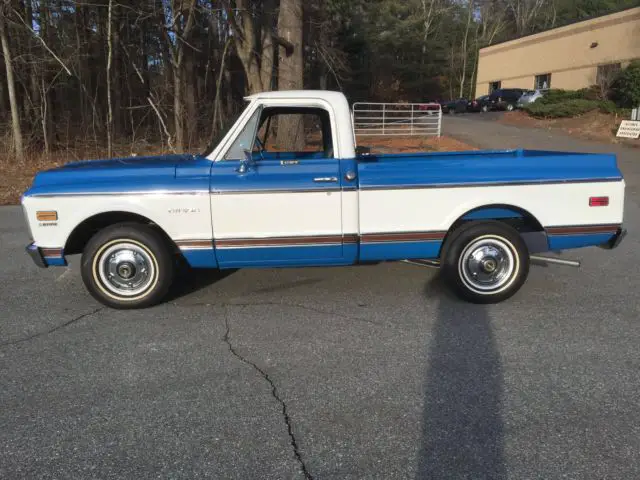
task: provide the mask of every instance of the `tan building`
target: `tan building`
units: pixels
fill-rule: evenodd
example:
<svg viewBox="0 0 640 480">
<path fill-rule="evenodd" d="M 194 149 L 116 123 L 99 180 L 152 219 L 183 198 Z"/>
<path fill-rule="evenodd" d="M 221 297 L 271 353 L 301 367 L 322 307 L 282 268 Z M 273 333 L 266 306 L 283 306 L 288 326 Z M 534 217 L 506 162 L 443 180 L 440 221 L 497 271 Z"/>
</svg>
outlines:
<svg viewBox="0 0 640 480">
<path fill-rule="evenodd" d="M 617 69 L 635 59 L 640 59 L 640 7 L 639 7 L 554 29 L 480 49 L 476 91 L 476 96 L 485 95 L 497 88 L 517 88 L 530 89 L 539 88 L 578 89 L 597 84 Z"/>
</svg>

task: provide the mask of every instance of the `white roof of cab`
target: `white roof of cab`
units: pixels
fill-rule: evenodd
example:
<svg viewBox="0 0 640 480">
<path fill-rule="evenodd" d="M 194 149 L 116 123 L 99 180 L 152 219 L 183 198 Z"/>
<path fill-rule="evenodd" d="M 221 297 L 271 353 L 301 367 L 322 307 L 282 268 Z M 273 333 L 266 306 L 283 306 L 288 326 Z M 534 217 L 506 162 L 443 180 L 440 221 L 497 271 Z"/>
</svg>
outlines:
<svg viewBox="0 0 640 480">
<path fill-rule="evenodd" d="M 343 93 L 335 91 L 321 90 L 285 90 L 281 91 L 269 91 L 257 93 L 246 97 L 246 100 L 265 99 L 312 99 L 310 98 L 326 100 L 331 103 L 338 101 L 344 101 L 346 98 Z"/>
<path fill-rule="evenodd" d="M 334 157 L 347 159 L 356 158 L 350 108 L 347 100 L 344 94 L 336 91 L 316 90 L 285 90 L 283 91 L 272 91 L 259 93 L 246 97 L 248 101 L 268 104 L 300 106 L 312 105 L 321 102 L 325 103 L 332 114 L 334 122 L 333 126 L 334 152 Z"/>
</svg>

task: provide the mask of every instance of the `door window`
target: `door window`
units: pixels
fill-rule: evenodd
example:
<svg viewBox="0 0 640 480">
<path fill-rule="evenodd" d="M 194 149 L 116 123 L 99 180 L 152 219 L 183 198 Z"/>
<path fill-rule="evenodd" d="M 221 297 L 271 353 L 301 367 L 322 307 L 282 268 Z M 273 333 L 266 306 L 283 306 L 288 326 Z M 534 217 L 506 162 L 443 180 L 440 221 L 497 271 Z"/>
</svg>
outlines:
<svg viewBox="0 0 640 480">
<path fill-rule="evenodd" d="M 245 125 L 240 133 L 236 138 L 224 157 L 224 160 L 241 160 L 245 158 L 245 150 L 252 151 L 253 149 L 254 141 L 256 137 L 256 131 L 261 114 L 262 109 L 258 108 Z"/>
<path fill-rule="evenodd" d="M 300 153 L 302 157 L 307 156 L 315 158 L 329 158 L 333 155 L 330 118 L 326 110 L 315 108 L 287 108 L 276 107 L 264 109 L 262 115 L 253 152 L 259 151 L 270 153 Z"/>
</svg>

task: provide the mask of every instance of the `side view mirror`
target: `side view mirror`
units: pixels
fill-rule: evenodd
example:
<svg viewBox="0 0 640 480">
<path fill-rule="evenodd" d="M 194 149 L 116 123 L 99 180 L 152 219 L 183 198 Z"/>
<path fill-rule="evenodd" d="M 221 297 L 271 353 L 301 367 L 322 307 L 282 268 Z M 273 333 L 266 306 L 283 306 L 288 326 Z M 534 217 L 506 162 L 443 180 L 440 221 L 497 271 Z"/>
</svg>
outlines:
<svg viewBox="0 0 640 480">
<path fill-rule="evenodd" d="M 356 155 L 360 156 L 363 155 L 370 155 L 371 153 L 371 148 L 366 146 L 357 146 L 355 150 L 356 151 Z"/>
<path fill-rule="evenodd" d="M 245 158 L 240 160 L 240 164 L 237 170 L 238 173 L 242 174 L 247 173 L 253 163 L 253 159 L 251 151 L 244 149 Z"/>
</svg>

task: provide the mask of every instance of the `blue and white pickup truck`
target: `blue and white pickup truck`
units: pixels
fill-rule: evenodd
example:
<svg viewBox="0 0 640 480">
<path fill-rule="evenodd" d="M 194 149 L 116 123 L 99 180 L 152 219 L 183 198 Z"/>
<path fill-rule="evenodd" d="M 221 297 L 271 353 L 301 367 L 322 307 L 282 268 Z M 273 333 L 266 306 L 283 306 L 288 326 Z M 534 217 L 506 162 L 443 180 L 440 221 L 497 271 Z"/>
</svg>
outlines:
<svg viewBox="0 0 640 480">
<path fill-rule="evenodd" d="M 590 246 L 615 247 L 625 235 L 622 227 L 625 184 L 614 155 L 585 154 L 519 150 L 377 155 L 356 152 L 349 105 L 341 93 L 321 91 L 284 91 L 249 96 L 246 108 L 215 148 L 203 155 L 176 155 L 76 162 L 37 175 L 22 201 L 33 242 L 26 249 L 38 266 L 65 266 L 66 256 L 82 253 L 81 274 L 90 293 L 102 303 L 115 308 L 141 308 L 160 302 L 171 286 L 177 261 L 181 256 L 191 267 L 226 269 L 252 267 L 338 266 L 401 260 L 438 262 L 447 281 L 465 300 L 481 303 L 499 302 L 513 295 L 527 279 L 531 254 Z M 288 132 L 295 134 L 293 152 L 276 144 Z"/>
</svg>

